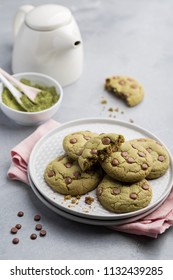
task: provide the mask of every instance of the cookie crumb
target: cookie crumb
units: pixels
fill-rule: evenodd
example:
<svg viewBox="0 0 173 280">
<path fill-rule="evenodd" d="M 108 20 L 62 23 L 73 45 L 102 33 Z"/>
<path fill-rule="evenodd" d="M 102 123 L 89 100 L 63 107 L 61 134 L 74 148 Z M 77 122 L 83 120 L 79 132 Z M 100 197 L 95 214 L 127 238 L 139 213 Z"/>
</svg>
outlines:
<svg viewBox="0 0 173 280">
<path fill-rule="evenodd" d="M 108 110 L 108 111 L 113 112 L 114 110 L 111 106 Z"/>
<path fill-rule="evenodd" d="M 85 203 L 89 205 L 90 205 L 94 202 L 94 198 L 90 196 L 86 196 L 88 197 L 85 197 Z"/>
<path fill-rule="evenodd" d="M 73 197 L 70 195 L 66 195 L 65 197 L 64 195 L 64 200 L 69 200 Z"/>
<path fill-rule="evenodd" d="M 101 100 L 101 104 L 107 104 L 107 100 L 106 99 L 102 99 L 104 100 Z"/>
</svg>

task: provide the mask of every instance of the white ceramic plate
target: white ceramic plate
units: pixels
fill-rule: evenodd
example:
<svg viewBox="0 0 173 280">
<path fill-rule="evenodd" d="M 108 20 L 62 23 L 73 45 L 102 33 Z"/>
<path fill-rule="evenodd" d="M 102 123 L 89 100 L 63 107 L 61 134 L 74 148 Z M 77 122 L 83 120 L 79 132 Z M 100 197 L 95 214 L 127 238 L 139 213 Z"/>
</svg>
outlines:
<svg viewBox="0 0 173 280">
<path fill-rule="evenodd" d="M 150 204 L 144 208 L 134 212 L 118 214 L 110 212 L 103 208 L 100 204 L 97 199 L 95 190 L 92 191 L 85 195 L 81 196 L 78 202 L 74 204 L 69 200 L 64 200 L 64 196 L 52 190 L 46 183 L 43 176 L 47 164 L 56 157 L 64 153 L 62 145 L 63 138 L 68 134 L 72 132 L 84 130 L 88 130 L 99 133 L 106 132 L 112 132 L 124 135 L 126 140 L 143 137 L 149 137 L 161 142 L 158 138 L 151 133 L 140 127 L 126 122 L 115 120 L 98 118 L 96 119 L 85 119 L 69 122 L 51 131 L 39 140 L 32 151 L 30 158 L 28 167 L 31 178 L 35 186 L 42 195 L 54 205 L 60 209 L 74 215 L 85 217 L 85 218 L 106 220 L 125 219 L 145 213 L 157 205 L 170 193 L 173 181 L 173 166 L 171 156 L 170 157 L 170 166 L 165 175 L 157 179 L 150 181 L 153 191 L 153 196 Z M 85 197 L 89 195 L 94 198 L 94 202 L 90 205 L 85 204 Z"/>
<path fill-rule="evenodd" d="M 82 223 L 87 224 L 99 226 L 113 226 L 122 225 L 122 224 L 134 222 L 143 218 L 151 213 L 155 210 L 164 202 L 168 195 L 154 207 L 148 211 L 143 213 L 143 214 L 138 215 L 131 218 L 122 219 L 108 220 L 102 219 L 104 220 L 98 219 L 91 219 L 89 218 L 76 215 L 74 215 L 66 211 L 64 211 L 52 204 L 43 196 L 42 195 L 35 186 L 30 176 L 30 174 L 28 174 L 30 185 L 35 194 L 41 202 L 45 205 L 50 209 L 59 215 L 65 218 L 69 219 L 73 221 Z"/>
</svg>

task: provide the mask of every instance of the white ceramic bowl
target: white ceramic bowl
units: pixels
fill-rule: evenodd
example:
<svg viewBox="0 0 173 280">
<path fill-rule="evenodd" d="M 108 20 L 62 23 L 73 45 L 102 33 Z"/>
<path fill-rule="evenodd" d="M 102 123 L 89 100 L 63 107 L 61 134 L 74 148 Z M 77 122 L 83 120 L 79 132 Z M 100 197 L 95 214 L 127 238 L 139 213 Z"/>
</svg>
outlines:
<svg viewBox="0 0 173 280">
<path fill-rule="evenodd" d="M 23 125 L 38 125 L 50 119 L 58 110 L 60 106 L 63 96 L 63 90 L 60 84 L 54 79 L 49 76 L 40 73 L 30 72 L 26 72 L 22 73 L 14 74 L 14 77 L 19 80 L 23 78 L 27 79 L 35 83 L 37 83 L 44 86 L 53 86 L 55 87 L 58 94 L 59 94 L 59 98 L 57 102 L 52 106 L 48 109 L 37 112 L 28 112 L 18 111 L 11 108 L 6 105 L 2 102 L 2 96 L 3 86 L 1 82 L 0 85 L 0 105 L 1 109 L 5 115 L 17 123 Z"/>
</svg>

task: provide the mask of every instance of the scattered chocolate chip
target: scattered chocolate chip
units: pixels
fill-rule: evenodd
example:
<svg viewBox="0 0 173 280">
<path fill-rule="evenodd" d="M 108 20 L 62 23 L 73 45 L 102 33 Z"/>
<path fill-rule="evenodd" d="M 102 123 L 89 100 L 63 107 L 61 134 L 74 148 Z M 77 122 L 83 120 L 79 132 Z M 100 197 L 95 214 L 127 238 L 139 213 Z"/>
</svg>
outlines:
<svg viewBox="0 0 173 280">
<path fill-rule="evenodd" d="M 129 162 L 130 164 L 135 162 L 135 160 L 131 157 L 130 156 L 127 160 L 128 164 Z"/>
<path fill-rule="evenodd" d="M 40 232 L 40 236 L 43 237 L 47 234 L 46 230 L 42 229 Z"/>
<path fill-rule="evenodd" d="M 42 225 L 40 224 L 36 224 L 35 229 L 39 231 L 40 230 L 42 229 Z"/>
<path fill-rule="evenodd" d="M 141 165 L 143 166 L 141 166 L 143 170 L 147 170 L 148 169 L 148 165 L 145 163 L 143 164 Z"/>
<path fill-rule="evenodd" d="M 75 138 L 71 139 L 70 138 L 70 143 L 73 144 L 77 143 L 77 139 Z"/>
<path fill-rule="evenodd" d="M 105 145 L 109 145 L 111 143 L 111 139 L 109 137 L 105 137 L 102 139 L 102 143 Z"/>
<path fill-rule="evenodd" d="M 114 158 L 111 162 L 112 166 L 116 166 L 120 163 L 119 162 L 118 160 Z"/>
<path fill-rule="evenodd" d="M 15 226 L 18 230 L 21 229 L 22 225 L 20 224 L 16 224 Z"/>
<path fill-rule="evenodd" d="M 112 193 L 113 195 L 117 195 L 121 193 L 121 190 L 118 188 L 113 188 Z"/>
<path fill-rule="evenodd" d="M 12 241 L 13 244 L 18 244 L 19 243 L 19 239 L 18 238 L 14 238 Z"/>
<path fill-rule="evenodd" d="M 137 194 L 135 193 L 131 193 L 130 196 L 130 198 L 135 200 L 136 198 L 137 200 Z"/>
<path fill-rule="evenodd" d="M 73 181 L 72 180 L 70 177 L 66 177 L 65 179 L 65 183 L 68 184 L 69 184 Z"/>
<path fill-rule="evenodd" d="M 34 220 L 37 221 L 39 221 L 41 219 L 41 215 L 37 214 L 34 216 Z"/>
<path fill-rule="evenodd" d="M 30 235 L 30 239 L 35 240 L 37 238 L 37 234 L 34 233 Z"/>
<path fill-rule="evenodd" d="M 10 232 L 13 234 L 16 234 L 18 231 L 19 230 L 15 227 L 12 227 Z"/>
<path fill-rule="evenodd" d="M 161 155 L 158 157 L 158 161 L 163 162 L 165 158 L 163 157 L 165 156 Z"/>
<path fill-rule="evenodd" d="M 24 216 L 24 212 L 22 211 L 20 211 L 16 214 L 20 217 Z"/>
</svg>

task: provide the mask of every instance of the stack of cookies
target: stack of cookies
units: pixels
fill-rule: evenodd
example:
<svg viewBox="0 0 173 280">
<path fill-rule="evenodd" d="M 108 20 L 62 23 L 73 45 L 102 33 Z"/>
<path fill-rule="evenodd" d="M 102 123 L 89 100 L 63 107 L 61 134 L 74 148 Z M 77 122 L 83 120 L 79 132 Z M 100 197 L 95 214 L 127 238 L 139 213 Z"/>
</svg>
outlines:
<svg viewBox="0 0 173 280">
<path fill-rule="evenodd" d="M 58 157 L 48 164 L 45 170 L 44 175 L 45 180 L 52 189 L 60 194 L 76 196 L 85 194 L 92 190 L 96 189 L 96 193 L 99 201 L 104 208 L 112 212 L 119 213 L 123 213 L 135 211 L 144 208 L 150 203 L 152 196 L 152 189 L 147 179 L 155 179 L 165 174 L 169 166 L 169 155 L 164 146 L 152 139 L 143 138 L 125 141 L 124 135 L 112 133 L 103 133 L 99 134 L 88 131 L 80 131 L 69 134 L 63 140 L 64 155 Z"/>
</svg>

